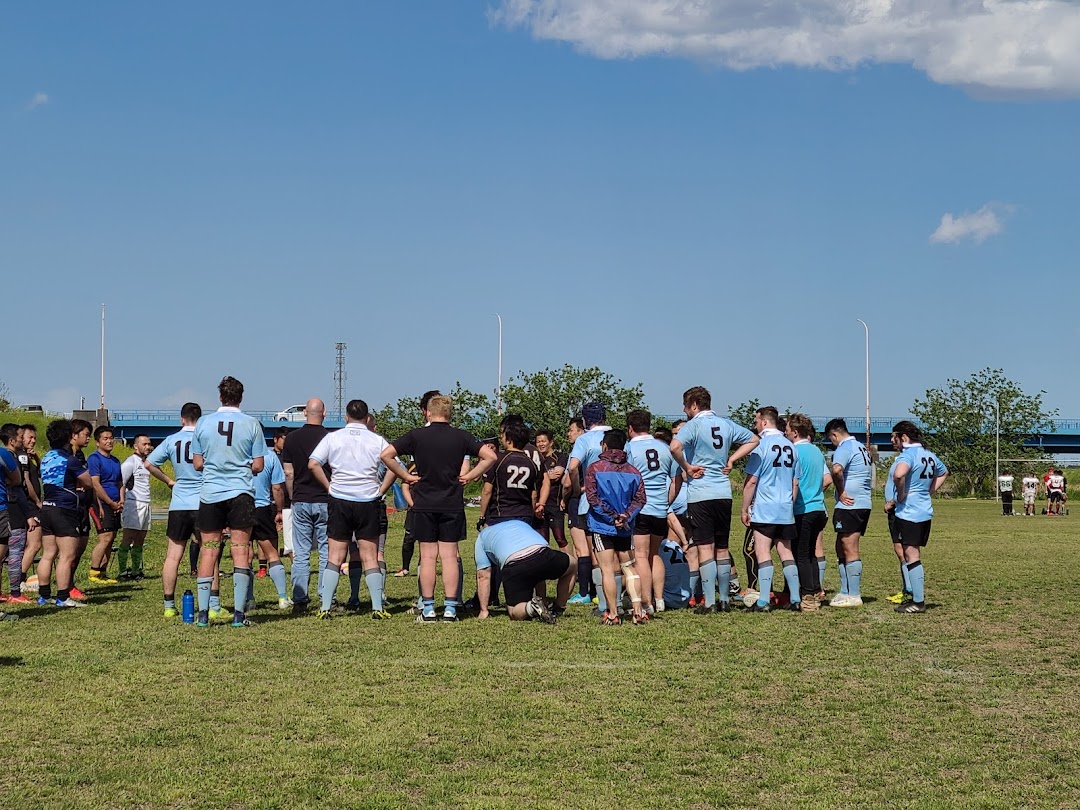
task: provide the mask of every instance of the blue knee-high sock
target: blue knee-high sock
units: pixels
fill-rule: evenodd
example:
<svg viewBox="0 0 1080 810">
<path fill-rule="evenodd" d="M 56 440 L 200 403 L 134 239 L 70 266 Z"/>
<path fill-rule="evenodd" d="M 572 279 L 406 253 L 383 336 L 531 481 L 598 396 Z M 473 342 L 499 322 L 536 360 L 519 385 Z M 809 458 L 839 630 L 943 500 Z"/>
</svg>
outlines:
<svg viewBox="0 0 1080 810">
<path fill-rule="evenodd" d="M 838 558 L 837 566 L 840 584 L 839 593 L 844 594 L 849 593 L 848 576 L 848 571 L 845 563 L 842 559 Z"/>
<path fill-rule="evenodd" d="M 801 595 L 797 564 L 794 560 L 783 561 L 783 572 L 792 604 L 799 604 L 801 601 Z"/>
<path fill-rule="evenodd" d="M 279 599 L 286 599 L 287 587 L 287 578 L 285 569 L 280 559 L 269 564 L 268 570 L 268 574 L 277 589 Z"/>
<path fill-rule="evenodd" d="M 598 566 L 592 569 L 592 579 L 594 587 L 598 600 L 598 606 L 601 612 L 606 612 L 608 608 L 602 585 L 602 571 Z"/>
<path fill-rule="evenodd" d="M 910 582 L 912 598 L 914 602 L 921 603 L 925 601 L 925 578 L 924 571 L 921 560 L 906 564 L 908 581 Z"/>
<path fill-rule="evenodd" d="M 358 561 L 350 561 L 348 569 L 350 588 L 350 594 L 349 603 L 354 604 L 359 602 L 360 589 L 362 580 L 365 580 L 368 572 L 363 569 L 363 564 Z"/>
<path fill-rule="evenodd" d="M 320 609 L 324 612 L 330 610 L 340 577 L 340 567 L 328 562 L 324 568 L 320 580 L 319 592 L 320 600 Z"/>
<path fill-rule="evenodd" d="M 199 616 L 205 621 L 207 619 L 210 601 L 210 593 L 213 577 L 199 577 L 197 580 L 197 596 Z"/>
<path fill-rule="evenodd" d="M 714 607 L 716 599 L 716 580 L 717 566 L 715 560 L 710 560 L 700 565 L 699 571 L 705 607 Z"/>
<path fill-rule="evenodd" d="M 234 601 L 234 621 L 243 621 L 245 617 L 245 603 L 252 577 L 252 573 L 250 568 L 235 567 L 233 573 Z"/>
<path fill-rule="evenodd" d="M 690 583 L 689 583 L 691 598 L 696 598 L 701 596 L 702 592 L 701 583 L 701 579 L 699 570 L 694 570 L 690 572 Z"/>
<path fill-rule="evenodd" d="M 252 603 L 255 601 L 254 592 L 255 585 L 254 580 L 254 573 L 252 570 L 252 575 L 249 580 L 248 587 L 247 597 L 247 601 L 245 605 L 248 603 Z"/>
<path fill-rule="evenodd" d="M 717 579 L 717 585 L 720 601 L 725 603 L 730 601 L 730 588 L 732 567 L 730 558 L 716 561 Z"/>
<path fill-rule="evenodd" d="M 862 563 L 860 558 L 846 563 L 848 591 L 851 596 L 861 596 L 861 583 Z"/>
<path fill-rule="evenodd" d="M 759 594 L 757 605 L 764 606 L 769 604 L 771 596 L 774 567 L 771 561 L 758 564 Z"/>
<path fill-rule="evenodd" d="M 209 600 L 209 609 L 212 611 L 221 611 L 220 591 L 216 591 L 211 588 Z"/>
<path fill-rule="evenodd" d="M 911 588 L 907 564 L 901 561 L 900 566 L 900 570 L 902 578 L 902 589 L 904 594 L 908 594 L 911 593 Z"/>
<path fill-rule="evenodd" d="M 592 575 L 592 566 L 591 557 L 587 556 L 577 557 L 577 573 L 579 593 L 582 597 L 587 597 L 591 595 Z"/>
<path fill-rule="evenodd" d="M 819 574 L 819 584 L 822 589 L 824 588 L 825 575 L 826 571 L 826 559 L 823 555 L 822 557 L 817 557 L 818 570 Z"/>
<path fill-rule="evenodd" d="M 368 588 L 371 598 L 373 611 L 383 611 L 383 598 L 382 577 L 379 569 L 368 569 L 363 572 L 364 579 Z"/>
</svg>

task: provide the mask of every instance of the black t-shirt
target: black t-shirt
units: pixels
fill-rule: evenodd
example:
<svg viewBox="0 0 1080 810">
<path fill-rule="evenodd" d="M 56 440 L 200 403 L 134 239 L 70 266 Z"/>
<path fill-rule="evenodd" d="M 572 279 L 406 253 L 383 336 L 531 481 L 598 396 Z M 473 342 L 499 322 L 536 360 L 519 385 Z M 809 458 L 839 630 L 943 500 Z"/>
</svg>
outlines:
<svg viewBox="0 0 1080 810">
<path fill-rule="evenodd" d="M 565 471 L 568 465 L 568 455 L 557 451 L 549 455 L 540 455 L 541 472 L 546 475 L 553 470 L 560 467 Z M 551 493 L 547 505 L 549 507 L 558 507 L 562 497 L 561 475 L 559 480 L 551 482 Z"/>
<path fill-rule="evenodd" d="M 328 494 L 326 489 L 317 482 L 307 467 L 311 454 L 322 439 L 329 431 L 321 425 L 305 424 L 285 437 L 281 458 L 282 464 L 291 463 L 293 467 L 293 488 L 292 503 L 328 503 Z M 331 474 L 329 466 L 323 465 L 324 472 L 329 479 Z"/>
<path fill-rule="evenodd" d="M 427 426 L 410 431 L 392 443 L 397 455 L 411 455 L 416 468 L 415 474 L 422 479 L 410 488 L 416 512 L 459 512 L 464 510 L 463 487 L 458 481 L 464 457 L 479 455 L 481 443 L 469 433 L 442 422 L 434 422 Z"/>
<path fill-rule="evenodd" d="M 542 481 L 540 472 L 529 454 L 520 450 L 499 451 L 497 463 L 485 473 L 484 480 L 493 486 L 487 512 L 488 518 L 529 518 L 533 516 L 532 503 L 532 493 L 539 493 Z"/>
</svg>

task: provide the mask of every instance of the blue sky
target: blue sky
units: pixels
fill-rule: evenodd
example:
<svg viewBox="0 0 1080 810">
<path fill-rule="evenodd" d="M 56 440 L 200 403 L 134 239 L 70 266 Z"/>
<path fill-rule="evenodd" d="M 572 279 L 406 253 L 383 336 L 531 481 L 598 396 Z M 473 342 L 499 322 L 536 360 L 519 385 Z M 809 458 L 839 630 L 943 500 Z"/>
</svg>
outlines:
<svg viewBox="0 0 1080 810">
<path fill-rule="evenodd" d="M 787 36 L 746 34 L 740 2 L 714 2 L 692 19 L 654 19 L 658 0 L 560 0 L 446 3 L 227 3 L 167 7 L 137 3 L 4 4 L 0 10 L 0 261 L 14 344 L 0 375 L 15 400 L 63 410 L 97 400 L 99 305 L 109 306 L 107 405 L 173 408 L 189 398 L 212 404 L 217 380 L 227 372 L 244 380 L 251 409 L 274 409 L 333 391 L 334 341 L 348 342 L 348 393 L 378 405 L 434 387 L 492 390 L 496 381 L 496 313 L 503 315 L 505 374 L 566 363 L 599 366 L 644 388 L 656 411 L 677 412 L 682 389 L 705 383 L 721 405 L 755 398 L 821 415 L 863 411 L 863 318 L 871 324 L 873 411 L 901 415 L 926 388 L 996 366 L 1069 416 L 1080 416 L 1080 382 L 1071 370 L 1079 330 L 1070 310 L 1078 299 L 1076 199 L 1080 118 L 1071 53 L 1080 52 L 1080 21 L 1061 3 L 1049 3 L 1018 36 L 1038 36 L 1041 23 L 1065 39 L 1036 65 L 977 61 L 943 35 L 1008 37 L 1015 21 L 955 12 L 935 28 L 893 47 L 888 20 L 816 20 L 806 6 L 831 16 L 842 3 L 786 4 Z"/>
</svg>

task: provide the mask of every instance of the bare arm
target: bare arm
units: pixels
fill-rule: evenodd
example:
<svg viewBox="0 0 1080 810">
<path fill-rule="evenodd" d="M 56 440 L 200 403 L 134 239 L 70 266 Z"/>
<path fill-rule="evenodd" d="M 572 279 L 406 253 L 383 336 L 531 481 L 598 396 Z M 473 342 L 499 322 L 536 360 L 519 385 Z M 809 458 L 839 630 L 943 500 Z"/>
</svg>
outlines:
<svg viewBox="0 0 1080 810">
<path fill-rule="evenodd" d="M 260 456 L 252 459 L 251 468 L 253 474 L 257 475 L 262 472 L 265 466 L 265 458 Z"/>
<path fill-rule="evenodd" d="M 896 495 L 895 502 L 899 504 L 905 501 L 907 493 L 907 486 L 906 482 L 907 476 L 911 468 L 907 462 L 901 461 L 897 466 L 894 473 L 894 481 L 896 489 Z"/>
<path fill-rule="evenodd" d="M 750 440 L 742 445 L 733 453 L 729 457 L 726 465 L 723 469 L 724 474 L 728 475 L 736 463 L 750 454 L 760 444 L 760 440 L 756 435 Z"/>
<path fill-rule="evenodd" d="M 948 472 L 936 477 L 932 482 L 930 488 L 930 494 L 932 495 L 938 492 L 948 476 Z"/>
<path fill-rule="evenodd" d="M 486 517 L 493 490 L 493 485 L 489 482 L 485 482 L 483 486 L 480 500 L 481 520 Z"/>
<path fill-rule="evenodd" d="M 397 452 L 393 445 L 389 445 L 380 453 L 380 459 L 389 471 L 390 471 L 405 484 L 411 485 L 420 481 L 420 477 L 409 473 L 397 458 Z"/>
<path fill-rule="evenodd" d="M 756 487 L 758 479 L 757 476 L 750 476 L 746 481 L 743 488 L 742 507 L 741 519 L 744 526 L 749 527 L 751 522 L 750 515 L 750 508 L 753 502 L 756 491 Z"/>
<path fill-rule="evenodd" d="M 99 476 L 92 476 L 91 478 L 93 491 L 99 502 L 114 510 L 114 511 L 120 507 L 120 503 L 111 499 L 104 490 Z"/>
<path fill-rule="evenodd" d="M 195 470 L 200 472 L 204 470 L 204 459 L 203 455 L 197 453 L 193 455 L 193 461 L 192 463 Z"/>
<path fill-rule="evenodd" d="M 685 457 L 684 447 L 681 442 L 676 438 L 674 438 L 670 447 L 673 456 L 682 469 L 687 478 L 701 478 L 704 474 L 704 467 L 697 465 L 690 465 Z"/>
<path fill-rule="evenodd" d="M 840 503 L 846 506 L 850 506 L 854 504 L 854 499 L 847 494 L 844 487 L 845 485 L 844 468 L 839 464 L 834 464 L 831 469 L 832 471 L 832 481 Z"/>
<path fill-rule="evenodd" d="M 152 477 L 160 481 L 165 484 L 171 489 L 175 486 L 175 481 L 167 476 L 160 468 L 146 460 L 143 464 Z"/>
<path fill-rule="evenodd" d="M 294 468 L 292 462 L 283 462 L 283 468 L 286 478 L 285 487 L 290 499 L 294 498 L 293 497 L 294 473 Z"/>
<path fill-rule="evenodd" d="M 273 501 L 276 507 L 276 512 L 279 517 L 284 509 L 284 505 L 285 501 L 284 496 L 284 489 L 282 484 L 273 484 L 271 488 Z"/>
<path fill-rule="evenodd" d="M 547 476 L 543 476 L 541 482 L 541 486 L 539 494 L 533 491 L 534 511 L 537 517 L 541 517 L 548 503 L 551 496 L 551 479 Z"/>
<path fill-rule="evenodd" d="M 466 484 L 483 476 L 486 471 L 495 464 L 497 457 L 497 453 L 491 445 L 485 444 L 480 447 L 479 460 L 476 466 L 466 475 L 459 476 L 459 483 Z"/>
</svg>

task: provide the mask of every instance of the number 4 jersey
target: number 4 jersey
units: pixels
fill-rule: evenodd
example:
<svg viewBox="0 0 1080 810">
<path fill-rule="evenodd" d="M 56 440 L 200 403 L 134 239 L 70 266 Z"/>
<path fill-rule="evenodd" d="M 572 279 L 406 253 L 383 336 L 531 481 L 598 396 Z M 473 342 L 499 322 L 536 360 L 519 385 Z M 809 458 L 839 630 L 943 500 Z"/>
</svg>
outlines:
<svg viewBox="0 0 1080 810">
<path fill-rule="evenodd" d="M 191 447 L 192 455 L 203 455 L 204 463 L 200 500 L 209 503 L 223 502 L 244 493 L 254 497 L 255 491 L 251 466 L 253 459 L 263 457 L 266 452 L 266 440 L 261 423 L 253 417 L 243 413 L 238 408 L 223 406 L 217 411 L 200 418 L 194 430 Z"/>
<path fill-rule="evenodd" d="M 191 448 L 194 426 L 184 426 L 181 431 L 166 438 L 150 454 L 147 461 L 160 469 L 167 462 L 171 462 L 175 484 L 172 490 L 170 505 L 170 511 L 198 510 L 199 505 L 202 475 L 193 467 L 193 456 Z"/>
</svg>

